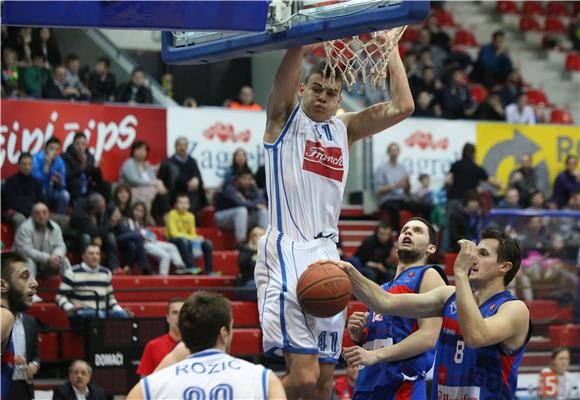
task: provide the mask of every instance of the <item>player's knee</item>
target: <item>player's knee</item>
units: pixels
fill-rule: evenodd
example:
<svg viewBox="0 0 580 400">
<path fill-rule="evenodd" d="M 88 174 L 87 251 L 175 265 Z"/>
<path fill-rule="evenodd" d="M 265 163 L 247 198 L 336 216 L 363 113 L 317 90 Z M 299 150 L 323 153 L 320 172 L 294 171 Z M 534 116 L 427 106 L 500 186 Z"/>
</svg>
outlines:
<svg viewBox="0 0 580 400">
<path fill-rule="evenodd" d="M 296 392 L 300 393 L 300 397 L 308 397 L 314 390 L 316 386 L 319 376 L 320 372 L 318 368 L 304 368 L 295 372 L 295 373 L 291 380 L 293 386 Z"/>
</svg>

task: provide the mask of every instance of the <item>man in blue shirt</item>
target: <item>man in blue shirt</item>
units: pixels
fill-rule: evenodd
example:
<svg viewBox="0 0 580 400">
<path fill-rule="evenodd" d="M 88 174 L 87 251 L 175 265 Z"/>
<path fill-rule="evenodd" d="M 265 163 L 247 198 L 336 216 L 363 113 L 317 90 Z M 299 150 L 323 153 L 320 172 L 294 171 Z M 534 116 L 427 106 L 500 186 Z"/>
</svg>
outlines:
<svg viewBox="0 0 580 400">
<path fill-rule="evenodd" d="M 33 166 L 32 175 L 42 183 L 45 198 L 50 208 L 55 210 L 59 214 L 66 214 L 70 198 L 69 192 L 66 189 L 66 169 L 64 161 L 60 155 L 61 147 L 61 143 L 59 139 L 52 137 L 46 142 L 44 151 L 37 153 L 33 158 Z"/>
</svg>

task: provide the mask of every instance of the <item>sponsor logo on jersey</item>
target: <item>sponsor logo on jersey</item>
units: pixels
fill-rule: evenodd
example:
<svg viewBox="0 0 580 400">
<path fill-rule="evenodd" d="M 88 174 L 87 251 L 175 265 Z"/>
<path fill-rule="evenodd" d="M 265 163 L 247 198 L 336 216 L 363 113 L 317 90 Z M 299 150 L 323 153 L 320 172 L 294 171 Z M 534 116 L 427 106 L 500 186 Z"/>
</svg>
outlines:
<svg viewBox="0 0 580 400">
<path fill-rule="evenodd" d="M 342 182 L 344 171 L 344 162 L 341 148 L 337 147 L 324 147 L 321 143 L 308 140 L 306 141 L 304 156 L 303 169 L 339 182 Z"/>
<path fill-rule="evenodd" d="M 452 386 L 438 385 L 438 400 L 480 400 L 480 388 L 475 386 Z"/>
<path fill-rule="evenodd" d="M 457 305 L 455 300 L 451 302 L 450 307 L 450 314 L 456 314 L 457 312 Z"/>
</svg>

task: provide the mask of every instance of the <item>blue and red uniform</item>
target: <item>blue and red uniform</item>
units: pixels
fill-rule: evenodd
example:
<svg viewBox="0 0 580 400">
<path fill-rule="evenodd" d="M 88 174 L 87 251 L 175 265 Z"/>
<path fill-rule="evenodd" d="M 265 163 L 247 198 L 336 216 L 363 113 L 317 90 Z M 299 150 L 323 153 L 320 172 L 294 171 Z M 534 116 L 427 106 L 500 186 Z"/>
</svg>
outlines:
<svg viewBox="0 0 580 400">
<path fill-rule="evenodd" d="M 442 327 L 436 350 L 436 356 L 431 399 L 448 400 L 495 400 L 514 399 L 517 386 L 517 378 L 518 368 L 527 343 L 531 337 L 532 329 L 531 320 L 526 341 L 518 350 L 510 352 L 500 344 L 474 349 L 469 348 L 465 345 L 458 321 L 456 295 L 452 294 L 445 304 Z M 508 291 L 503 291 L 496 294 L 482 304 L 479 309 L 484 319 L 493 316 L 504 302 L 519 300 Z"/>
<path fill-rule="evenodd" d="M 355 385 L 353 400 L 372 399 L 389 400 L 410 399 L 424 400 L 426 395 L 425 376 L 433 365 L 434 355 L 434 349 L 408 359 L 394 362 L 383 362 L 362 368 L 359 372 Z M 374 350 L 401 342 L 418 329 L 417 319 L 378 314 L 369 309 L 368 323 L 365 330 L 367 335 L 363 347 L 368 350 Z M 392 294 L 419 293 L 421 284 L 424 274 L 429 268 L 434 268 L 442 277 L 447 284 L 447 279 L 443 271 L 438 266 L 419 266 L 407 269 L 394 279 L 382 285 L 383 289 Z"/>
</svg>

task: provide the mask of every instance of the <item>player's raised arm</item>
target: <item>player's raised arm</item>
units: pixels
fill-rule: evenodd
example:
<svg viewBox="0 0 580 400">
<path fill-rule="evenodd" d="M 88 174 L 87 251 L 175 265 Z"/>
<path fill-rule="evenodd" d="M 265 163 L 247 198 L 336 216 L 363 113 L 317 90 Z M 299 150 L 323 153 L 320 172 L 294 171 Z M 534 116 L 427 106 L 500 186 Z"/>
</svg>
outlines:
<svg viewBox="0 0 580 400">
<path fill-rule="evenodd" d="M 341 261 L 327 260 L 326 262 L 330 262 L 335 264 L 345 271 L 351 281 L 353 294 L 366 305 L 371 309 L 377 313 L 387 314 L 397 316 L 416 318 L 426 318 L 442 316 L 444 305 L 447 299 L 453 294 L 454 288 L 449 286 L 438 287 L 426 293 L 418 294 L 391 294 L 385 291 L 377 284 L 363 276 L 352 264 Z"/>
<path fill-rule="evenodd" d="M 414 110 L 414 102 L 404 67 L 397 46 L 395 46 L 388 65 L 390 77 L 390 93 L 391 97 L 389 101 L 376 104 L 369 107 L 357 113 L 349 113 L 341 115 L 340 118 L 346 123 L 348 130 L 349 143 L 352 145 L 356 141 L 380 132 L 402 121 L 412 114 Z"/>
<path fill-rule="evenodd" d="M 273 86 L 269 95 L 266 108 L 267 116 L 267 122 L 264 140 L 268 143 L 274 143 L 280 134 L 282 128 L 288 119 L 296 103 L 296 96 L 301 77 L 303 54 L 304 52 L 303 47 L 299 47 L 286 50 L 276 73 Z"/>
</svg>

